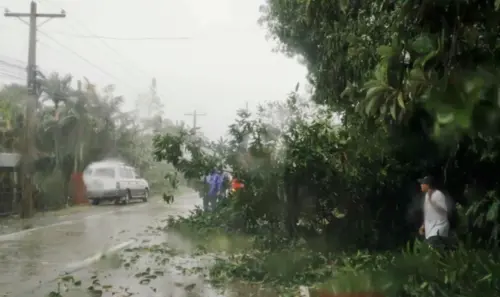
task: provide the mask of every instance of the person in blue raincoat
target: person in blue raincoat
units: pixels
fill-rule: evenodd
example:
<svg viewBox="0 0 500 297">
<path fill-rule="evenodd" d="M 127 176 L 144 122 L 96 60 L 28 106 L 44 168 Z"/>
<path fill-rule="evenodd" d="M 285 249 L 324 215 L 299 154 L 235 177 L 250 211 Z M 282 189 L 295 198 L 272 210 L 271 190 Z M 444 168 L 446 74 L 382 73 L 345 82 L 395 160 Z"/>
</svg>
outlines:
<svg viewBox="0 0 500 297">
<path fill-rule="evenodd" d="M 207 176 L 205 182 L 208 188 L 203 198 L 203 206 L 205 211 L 207 211 L 215 209 L 217 203 L 218 197 L 221 193 L 221 191 L 223 180 L 223 176 L 217 169 L 213 169 L 211 173 Z"/>
</svg>

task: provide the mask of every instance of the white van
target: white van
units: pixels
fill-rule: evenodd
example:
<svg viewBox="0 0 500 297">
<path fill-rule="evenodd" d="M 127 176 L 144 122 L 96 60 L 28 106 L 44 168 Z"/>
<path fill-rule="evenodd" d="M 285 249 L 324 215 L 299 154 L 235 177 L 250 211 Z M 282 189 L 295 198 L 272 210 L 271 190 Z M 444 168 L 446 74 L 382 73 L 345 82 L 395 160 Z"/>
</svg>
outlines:
<svg viewBox="0 0 500 297">
<path fill-rule="evenodd" d="M 126 204 L 133 199 L 140 199 L 147 203 L 149 196 L 149 187 L 148 182 L 138 176 L 134 168 L 120 162 L 106 161 L 91 163 L 85 170 L 83 174 L 83 180 L 86 187 L 87 198 L 93 205 L 97 205 L 102 201 L 113 201 L 117 204 L 119 203 Z"/>
</svg>

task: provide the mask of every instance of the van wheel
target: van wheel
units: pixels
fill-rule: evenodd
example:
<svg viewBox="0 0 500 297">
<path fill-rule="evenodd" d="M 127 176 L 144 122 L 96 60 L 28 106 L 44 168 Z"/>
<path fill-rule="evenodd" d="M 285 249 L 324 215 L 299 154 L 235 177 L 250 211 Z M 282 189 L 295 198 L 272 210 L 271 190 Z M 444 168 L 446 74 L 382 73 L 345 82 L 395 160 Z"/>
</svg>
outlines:
<svg viewBox="0 0 500 297">
<path fill-rule="evenodd" d="M 124 198 L 123 199 L 122 205 L 123 203 L 123 205 L 127 205 L 130 201 L 132 198 L 130 190 L 127 190 L 127 192 Z"/>
<path fill-rule="evenodd" d="M 144 197 L 142 198 L 143 202 L 147 202 L 149 197 L 149 190 L 146 188 L 144 192 Z"/>
<path fill-rule="evenodd" d="M 99 205 L 100 201 L 97 199 L 92 199 L 91 201 L 91 205 Z"/>
</svg>

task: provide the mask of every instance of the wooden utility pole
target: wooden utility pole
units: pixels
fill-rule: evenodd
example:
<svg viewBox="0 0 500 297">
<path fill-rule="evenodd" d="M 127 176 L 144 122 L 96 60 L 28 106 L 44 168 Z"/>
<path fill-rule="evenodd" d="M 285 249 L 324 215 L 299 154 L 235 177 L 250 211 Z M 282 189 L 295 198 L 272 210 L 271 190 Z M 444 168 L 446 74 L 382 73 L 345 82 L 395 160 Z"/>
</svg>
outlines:
<svg viewBox="0 0 500 297">
<path fill-rule="evenodd" d="M 34 156 L 36 152 L 35 145 L 35 137 L 36 129 L 34 122 L 38 97 L 37 69 L 36 62 L 37 22 L 37 18 L 44 18 L 48 19 L 57 18 L 62 18 L 66 16 L 63 10 L 60 14 L 41 14 L 37 12 L 37 2 L 31 1 L 29 13 L 13 13 L 6 10 L 4 17 L 29 18 L 29 45 L 28 54 L 27 77 L 27 85 L 29 96 L 26 104 L 26 108 L 24 118 L 24 124 L 21 142 L 21 184 L 22 188 L 21 209 L 21 217 L 25 219 L 34 215 L 33 193 Z"/>
<path fill-rule="evenodd" d="M 83 170 L 82 166 L 83 154 L 83 145 L 84 147 L 83 139 L 83 135 L 84 129 L 83 120 L 81 117 L 77 122 L 77 139 L 78 137 L 76 148 L 74 154 L 74 167 L 73 172 L 76 173 L 81 169 Z M 81 104 L 79 101 L 84 97 L 81 80 L 77 80 L 77 92 L 76 99 L 78 103 L 76 104 Z"/>
<path fill-rule="evenodd" d="M 185 116 L 192 116 L 193 118 L 193 125 L 192 129 L 194 134 L 196 134 L 197 128 L 198 128 L 197 123 L 197 117 L 200 116 L 206 116 L 206 114 L 204 113 L 197 113 L 197 111 L 195 110 L 191 113 L 186 113 Z"/>
</svg>

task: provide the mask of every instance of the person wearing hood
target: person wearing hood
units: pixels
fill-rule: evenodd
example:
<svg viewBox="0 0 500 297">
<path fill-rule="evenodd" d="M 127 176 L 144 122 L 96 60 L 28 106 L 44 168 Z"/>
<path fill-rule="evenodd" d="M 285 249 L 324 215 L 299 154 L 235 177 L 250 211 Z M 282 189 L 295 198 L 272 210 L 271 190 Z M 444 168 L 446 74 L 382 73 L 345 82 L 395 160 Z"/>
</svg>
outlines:
<svg viewBox="0 0 500 297">
<path fill-rule="evenodd" d="M 214 210 L 217 203 L 217 199 L 220 194 L 221 189 L 223 181 L 223 176 L 215 169 L 213 169 L 210 174 L 206 178 L 206 183 L 208 188 L 207 192 L 203 198 L 203 206 L 205 211 Z"/>
</svg>

